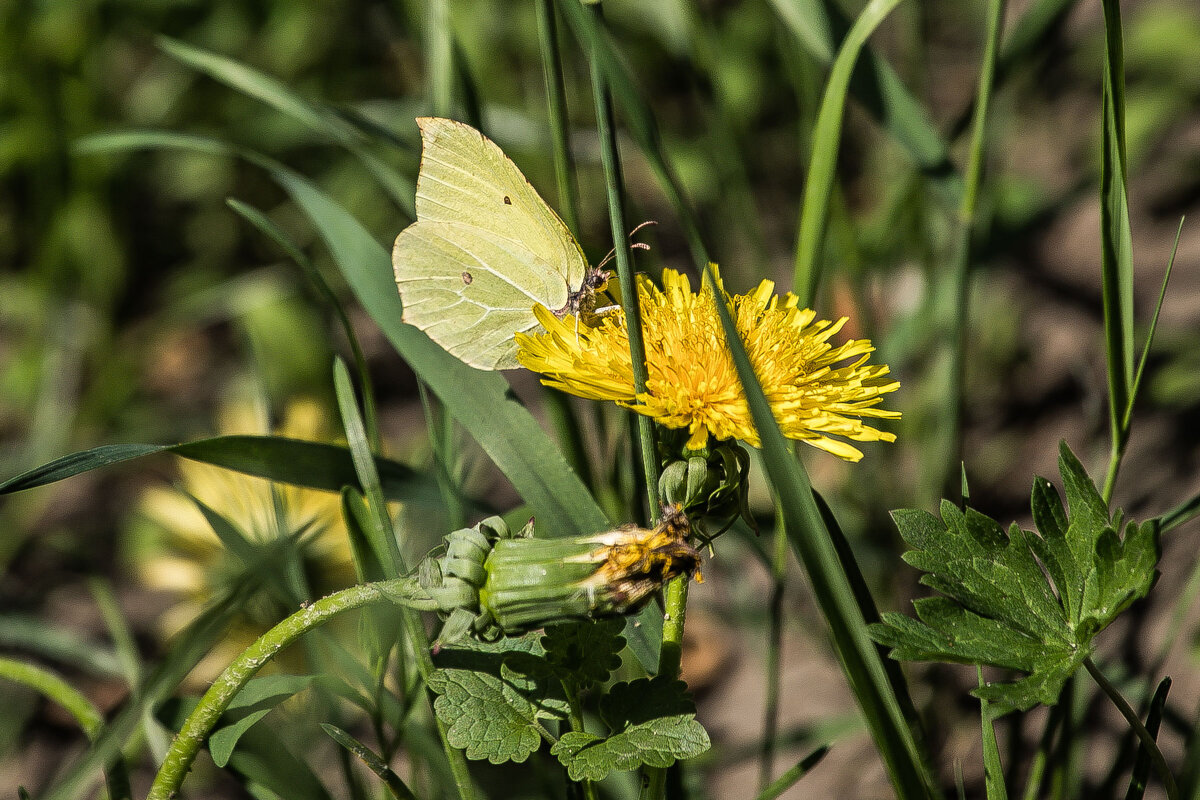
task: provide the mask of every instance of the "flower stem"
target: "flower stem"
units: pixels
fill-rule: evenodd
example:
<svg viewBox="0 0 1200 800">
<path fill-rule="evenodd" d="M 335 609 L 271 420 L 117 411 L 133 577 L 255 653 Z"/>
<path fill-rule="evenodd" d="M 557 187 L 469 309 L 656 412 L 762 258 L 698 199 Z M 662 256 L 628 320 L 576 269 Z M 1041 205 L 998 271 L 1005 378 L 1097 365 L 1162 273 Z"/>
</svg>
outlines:
<svg viewBox="0 0 1200 800">
<path fill-rule="evenodd" d="M 406 578 L 359 585 L 322 598 L 288 617 L 257 640 L 229 665 L 215 681 L 186 720 L 167 753 L 150 789 L 147 800 L 170 800 L 175 797 L 200 748 L 219 719 L 234 698 L 256 673 L 284 648 L 309 631 L 324 624 L 338 614 L 370 604 L 387 600 L 384 588 L 397 588 L 412 581 Z M 470 785 L 463 796 L 470 796 Z"/>
<path fill-rule="evenodd" d="M 602 160 L 605 172 L 611 225 L 622 303 L 626 316 L 635 394 L 645 393 L 648 376 L 637 289 L 630 261 L 630 249 L 626 238 L 622 193 L 623 181 L 613 118 L 613 106 L 598 47 L 592 47 L 590 61 Z M 658 674 L 676 677 L 679 673 L 689 578 L 681 575 L 665 587 L 665 611 Z M 638 442 L 651 520 L 656 522 L 661 512 L 658 489 L 659 471 L 652 421 L 647 416 L 637 415 Z M 658 800 L 665 795 L 666 768 L 646 767 L 641 794 L 642 800 Z M 599 1 L 585 3 L 599 27 L 603 22 L 603 11 Z"/>
<path fill-rule="evenodd" d="M 954 291 L 953 330 L 951 342 L 951 364 L 946 395 L 946 422 L 943 426 L 946 450 L 940 459 L 942 474 L 940 486 L 943 493 L 953 496 L 962 462 L 963 405 L 968 338 L 971 238 L 986 154 L 986 138 L 988 115 L 1006 0 L 989 0 L 987 29 L 976 97 L 969 159 L 964 178 L 964 190 L 955 220 L 958 235 L 952 261 Z"/>
<path fill-rule="evenodd" d="M 1179 800 L 1179 789 L 1154 738 L 1145 727 L 1134 710 L 1117 689 L 1103 674 L 1090 657 L 1084 660 L 1084 665 L 1093 678 L 1125 718 L 1140 740 L 1162 781 L 1169 800 Z"/>
<path fill-rule="evenodd" d="M 626 230 L 623 197 L 623 178 L 615 131 L 612 99 L 597 48 L 591 52 L 591 69 L 602 162 L 605 174 L 610 221 L 623 308 L 626 316 L 635 394 L 645 394 L 648 375 L 636 283 L 633 274 Z M 658 466 L 652 419 L 637 414 L 638 445 L 646 484 L 651 522 L 657 521 L 660 511 L 658 488 Z M 587 7 L 599 26 L 603 23 L 603 14 L 600 2 L 587 2 Z"/>
</svg>

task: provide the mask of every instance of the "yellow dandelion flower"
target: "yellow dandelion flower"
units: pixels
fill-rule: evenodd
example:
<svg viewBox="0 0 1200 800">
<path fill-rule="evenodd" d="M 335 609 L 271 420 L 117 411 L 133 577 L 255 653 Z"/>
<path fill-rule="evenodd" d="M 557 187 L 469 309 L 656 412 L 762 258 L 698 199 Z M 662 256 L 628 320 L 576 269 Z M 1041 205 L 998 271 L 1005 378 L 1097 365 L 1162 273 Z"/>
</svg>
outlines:
<svg viewBox="0 0 1200 800">
<path fill-rule="evenodd" d="M 710 435 L 719 440 L 739 439 L 758 447 L 759 439 L 718 317 L 713 290 L 707 286 L 694 293 L 687 275 L 664 269 L 661 290 L 642 274 L 637 276 L 648 370 L 647 392 L 635 394 L 625 315 L 620 311 L 605 317 L 594 327 L 578 324 L 572 316 L 559 319 L 542 306 L 534 311 L 546 332 L 517 334 L 519 363 L 543 376 L 542 383 L 584 398 L 614 401 L 671 428 L 689 430 L 688 448 L 704 448 Z M 849 340 L 836 346 L 829 342 L 848 320 L 816 321 L 813 310 L 799 308 L 795 295 L 774 296 L 774 282 L 764 280 L 752 293 L 731 297 L 720 288 L 782 434 L 851 461 L 858 461 L 863 453 L 846 441 L 894 441 L 895 436 L 864 424 L 863 418 L 896 419 L 901 413 L 877 408 L 884 395 L 899 388 L 886 365 L 867 364 L 873 348 L 869 339 Z"/>
<path fill-rule="evenodd" d="M 353 584 L 357 578 L 338 495 L 247 476 L 207 464 L 180 459 L 180 490 L 155 486 L 144 491 L 131 524 L 130 543 L 138 577 L 149 588 L 174 595 L 175 601 L 160 619 L 161 633 L 168 639 L 196 618 L 209 604 L 243 579 L 248 569 L 269 570 L 284 576 L 297 569 L 313 598 Z M 193 680 L 210 680 L 249 643 L 293 610 L 263 589 L 247 599 L 233 623 L 233 632 L 194 671 Z M 288 403 L 278 433 L 287 437 L 319 441 L 329 439 L 323 408 L 313 400 L 299 399 Z M 233 524 L 244 537 L 252 565 L 227 549 L 189 494 Z M 262 433 L 254 406 L 238 402 L 221 410 L 219 429 L 225 434 Z"/>
</svg>

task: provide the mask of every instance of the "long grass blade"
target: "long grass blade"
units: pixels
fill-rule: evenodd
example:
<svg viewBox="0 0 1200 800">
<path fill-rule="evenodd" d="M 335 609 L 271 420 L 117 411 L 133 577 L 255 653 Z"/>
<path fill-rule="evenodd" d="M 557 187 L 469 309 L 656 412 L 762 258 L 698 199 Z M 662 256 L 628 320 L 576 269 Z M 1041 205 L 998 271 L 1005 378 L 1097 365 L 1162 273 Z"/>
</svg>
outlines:
<svg viewBox="0 0 1200 800">
<path fill-rule="evenodd" d="M 816 600 L 826 621 L 845 674 L 886 766 L 898 798 L 930 798 L 938 795 L 915 736 L 906 723 L 899 701 L 892 689 L 878 649 L 870 637 L 852 587 L 839 561 L 838 553 L 814 497 L 807 475 L 792 453 L 778 427 L 725 304 L 719 301 L 716 305 L 761 442 L 764 463 L 776 495 L 793 548 L 808 573 Z M 705 280 L 714 281 L 710 270 Z"/>
<path fill-rule="evenodd" d="M 1126 183 L 1125 105 L 1123 49 L 1119 3 L 1114 0 L 1102 0 L 1105 28 L 1104 76 L 1103 87 L 1101 186 L 1101 270 L 1112 448 L 1109 471 L 1115 474 L 1123 449 L 1122 440 L 1128 436 L 1128 429 L 1123 423 L 1125 410 L 1129 404 L 1133 377 L 1133 275 L 1132 246 Z M 1107 503 L 1111 498 L 1111 488 L 1106 480 L 1107 492 L 1102 495 Z"/>
<path fill-rule="evenodd" d="M 830 745 L 822 745 L 805 757 L 758 794 L 756 800 L 775 800 L 794 785 L 817 765 L 829 753 Z"/>
<path fill-rule="evenodd" d="M 580 0 L 559 0 L 559 9 L 577 38 L 584 43 L 596 65 L 603 72 L 605 82 L 617 104 L 621 107 L 630 133 L 647 159 L 682 226 L 694 264 L 701 270 L 708 262 L 708 250 L 704 243 L 698 218 L 686 198 L 680 181 L 666 154 L 653 113 L 617 52 L 607 33 Z"/>
<path fill-rule="evenodd" d="M 27 686 L 60 705 L 76 720 L 89 740 L 95 740 L 104 729 L 104 719 L 98 709 L 81 693 L 60 676 L 43 667 L 0 656 L 0 679 L 12 681 Z M 128 769 L 119 752 L 105 770 L 106 782 L 110 800 L 128 800 L 131 796 Z"/>
<path fill-rule="evenodd" d="M 379 454 L 381 442 L 373 387 L 365 357 L 344 307 L 320 272 L 298 245 L 260 210 L 234 198 L 230 198 L 225 202 L 237 213 L 274 241 L 301 269 L 335 314 L 351 349 L 364 406 L 364 421 L 372 451 Z"/>
<path fill-rule="evenodd" d="M 341 746 L 358 757 L 367 768 L 379 778 L 391 796 L 397 800 L 416 800 L 416 796 L 382 758 L 360 741 L 338 727 L 328 723 L 321 723 L 321 728 Z"/>
<path fill-rule="evenodd" d="M 217 437 L 173 445 L 152 445 L 140 444 L 106 445 L 68 455 L 27 471 L 0 484 L 0 495 L 31 489 L 91 471 L 145 456 L 168 452 L 193 460 L 282 483 L 335 492 L 356 481 L 350 451 L 344 446 L 271 436 L 234 435 Z M 380 475 L 385 496 L 390 500 L 428 505 L 440 503 L 435 482 L 427 476 L 393 460 L 375 457 L 376 469 Z"/>
<path fill-rule="evenodd" d="M 1156 332 L 1160 314 L 1177 253 L 1184 220 L 1181 218 L 1171 254 L 1163 279 L 1144 345 L 1132 381 L 1125 409 L 1119 427 L 1122 435 L 1114 444 L 1114 454 L 1110 461 L 1105 480 L 1102 496 L 1111 497 L 1129 436 L 1131 430 L 1133 409 L 1136 403 L 1145 369 Z"/>
<path fill-rule="evenodd" d="M 1152 764 L 1152 758 L 1144 743 L 1139 746 L 1130 778 L 1130 783 L 1126 795 L 1126 800 L 1142 800 L 1145 793 Z M 1150 736 L 1156 739 L 1162 720 L 1168 695 L 1172 682 L 1170 677 L 1166 677 L 1159 684 L 1151 700 L 1146 723 L 1146 728 Z"/>
<path fill-rule="evenodd" d="M 391 198 L 411 219 L 415 219 L 415 185 L 376 155 L 369 149 L 359 129 L 349 124 L 333 111 L 308 101 L 277 79 L 237 61 L 167 37 L 159 37 L 158 44 L 163 51 L 183 63 L 242 93 L 259 100 L 345 148 L 357 158 Z"/>
<path fill-rule="evenodd" d="M 859 65 L 855 67 L 849 87 L 850 92 L 893 138 L 903 146 L 922 173 L 946 185 L 941 194 L 951 206 L 958 205 L 962 182 L 950 160 L 949 149 L 926 110 L 908 90 L 888 61 L 867 45 L 863 50 Z M 770 0 L 771 5 L 799 44 L 822 66 L 833 64 L 839 35 L 851 26 L 838 4 L 817 0 Z"/>
<path fill-rule="evenodd" d="M 959 476 L 962 462 L 962 427 L 968 340 L 972 239 L 979 190 L 982 182 L 985 161 L 989 113 L 1002 25 L 1006 4 L 1005 0 L 989 0 L 983 56 L 978 81 L 971 141 L 962 197 L 955 221 L 957 234 L 950 266 L 954 284 L 952 328 L 953 335 L 949 344 L 951 363 L 945 395 L 944 423 L 939 428 L 939 435 L 944 443 L 942 448 L 934 449 L 939 457 L 934 467 L 942 472 L 940 485 L 944 494 L 950 495 Z"/>
<path fill-rule="evenodd" d="M 901 0 L 871 0 L 863 10 L 846 36 L 834 61 L 822 100 L 813 135 L 812 153 L 805 185 L 798 227 L 793 286 L 802 306 L 813 306 L 820 276 L 819 259 L 823 248 L 841 133 L 842 119 L 851 77 L 856 62 L 869 36 Z"/>
</svg>

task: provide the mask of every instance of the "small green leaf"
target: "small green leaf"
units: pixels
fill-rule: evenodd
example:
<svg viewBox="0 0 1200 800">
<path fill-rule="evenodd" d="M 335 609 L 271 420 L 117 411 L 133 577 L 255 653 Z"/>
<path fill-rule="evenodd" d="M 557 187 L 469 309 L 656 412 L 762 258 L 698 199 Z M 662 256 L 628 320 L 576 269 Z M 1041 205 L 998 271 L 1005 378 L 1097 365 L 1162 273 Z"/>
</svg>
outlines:
<svg viewBox="0 0 1200 800">
<path fill-rule="evenodd" d="M 522 762 L 540 746 L 542 734 L 539 718 L 564 716 L 565 703 L 552 697 L 554 686 L 553 675 L 544 659 L 536 637 L 504 638 L 495 643 L 471 643 L 460 648 L 443 650 L 438 657 L 439 668 L 430 675 L 427 685 L 438 696 L 434 703 L 435 713 L 447 727 L 447 738 L 451 745 L 465 751 L 468 758 L 499 764 L 507 761 Z"/>
<path fill-rule="evenodd" d="M 943 501 L 940 520 L 922 511 L 906 510 L 893 514 L 902 536 L 911 547 L 904 560 L 925 572 L 921 581 L 944 595 L 914 601 L 918 621 L 899 614 L 887 614 L 870 631 L 876 641 L 892 648 L 892 657 L 901 660 L 924 660 L 997 666 L 1027 673 L 1027 677 L 1011 683 L 984 685 L 973 693 L 995 704 L 997 714 L 1056 702 L 1064 684 L 1093 651 L 1093 637 L 1153 586 L 1159 554 L 1158 521 L 1127 525 L 1122 539 L 1120 511 L 1113 520 L 1091 479 L 1064 442 L 1059 462 L 1067 500 L 1067 511 L 1048 480 L 1035 479 L 1031 503 L 1038 534 L 1024 531 L 1014 524 L 1006 535 L 997 523 L 969 508 L 965 512 Z"/>
<path fill-rule="evenodd" d="M 614 732 L 605 739 L 585 732 L 570 732 L 563 735 L 550 751 L 566 767 L 572 780 L 601 780 L 613 770 L 632 770 L 641 765 L 663 768 L 671 766 L 678 759 L 695 757 L 710 748 L 709 737 L 702 725 L 694 719 L 695 709 L 684 683 L 664 676 L 614 685 L 601 701 L 601 714 Z"/>
<path fill-rule="evenodd" d="M 606 681 L 610 673 L 620 666 L 619 652 L 625 645 L 625 640 L 620 634 L 624 627 L 622 620 L 602 620 L 558 625 L 547 627 L 541 643 L 546 652 L 546 658 L 563 680 L 568 680 L 581 690 Z"/>
<path fill-rule="evenodd" d="M 238 741 L 246 731 L 269 713 L 280 703 L 308 687 L 314 677 L 310 675 L 273 675 L 254 679 L 248 683 L 230 704 L 223 718 L 227 722 L 213 731 L 208 740 L 209 750 L 215 764 L 223 768 L 228 762 Z"/>
</svg>

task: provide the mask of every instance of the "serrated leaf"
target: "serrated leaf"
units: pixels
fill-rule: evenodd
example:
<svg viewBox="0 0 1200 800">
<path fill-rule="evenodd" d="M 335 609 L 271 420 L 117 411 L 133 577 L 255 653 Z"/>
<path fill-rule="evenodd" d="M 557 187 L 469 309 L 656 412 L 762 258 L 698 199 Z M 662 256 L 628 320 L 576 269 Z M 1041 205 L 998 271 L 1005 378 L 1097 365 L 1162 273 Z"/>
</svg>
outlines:
<svg viewBox="0 0 1200 800">
<path fill-rule="evenodd" d="M 613 732 L 605 739 L 585 732 L 570 732 L 563 735 L 551 751 L 567 769 L 572 780 L 601 780 L 612 770 L 632 770 L 643 764 L 661 768 L 670 767 L 677 759 L 694 757 L 706 751 L 710 745 L 709 737 L 702 725 L 694 719 L 695 707 L 684 682 L 663 676 L 613 685 L 600 702 L 601 715 Z"/>
<path fill-rule="evenodd" d="M 1014 682 L 984 685 L 973 693 L 997 705 L 997 713 L 1056 702 L 1065 682 L 1093 651 L 1093 638 L 1133 602 L 1147 594 L 1155 579 L 1159 548 L 1157 521 L 1127 524 L 1123 538 L 1116 533 L 1121 523 L 1121 511 L 1112 520 L 1092 480 L 1064 442 L 1060 449 L 1059 465 L 1067 501 L 1066 510 L 1054 488 L 1042 477 L 1034 481 L 1031 504 L 1038 533 L 1022 531 L 1015 523 L 1006 535 L 997 523 L 970 508 L 963 512 L 947 501 L 942 504 L 940 520 L 922 511 L 904 510 L 893 515 L 902 536 L 912 547 L 903 559 L 927 573 L 920 580 L 943 595 L 914 601 L 917 620 L 898 614 L 885 614 L 882 623 L 870 627 L 874 640 L 892 648 L 892 658 L 989 665 L 1022 671 L 1028 676 Z"/>
<path fill-rule="evenodd" d="M 568 732 L 561 737 L 551 751 L 567 769 L 570 779 L 600 781 L 612 771 L 626 771 L 635 769 L 642 765 L 663 768 L 673 765 L 677 759 L 694 757 L 706 751 L 710 746 L 709 737 L 702 725 L 688 714 L 671 717 L 661 717 L 632 726 L 621 732 L 605 738 L 582 732 Z"/>
<path fill-rule="evenodd" d="M 256 723 L 268 714 L 280 703 L 308 687 L 314 677 L 310 675 L 272 675 L 251 680 L 231 702 L 224 716 L 225 724 L 215 729 L 209 737 L 208 746 L 214 763 L 220 768 L 226 766 L 240 738 Z"/>
<path fill-rule="evenodd" d="M 546 629 L 540 643 L 546 652 L 546 659 L 563 680 L 569 680 L 580 690 L 606 681 L 611 673 L 620 666 L 619 652 L 625 645 L 625 639 L 620 635 L 624 625 L 620 620 L 601 620 L 551 626 Z"/>
<path fill-rule="evenodd" d="M 522 762 L 540 746 L 541 736 L 538 718 L 565 716 L 566 705 L 560 696 L 562 691 L 534 636 L 504 638 L 495 643 L 472 643 L 468 646 L 443 650 L 437 657 L 438 669 L 429 677 L 428 685 L 438 696 L 434 703 L 435 714 L 448 726 L 447 737 L 451 745 L 464 750 L 470 759 L 502 763 L 507 761 Z"/>
<path fill-rule="evenodd" d="M 466 670 L 436 670 L 428 679 L 429 688 L 439 695 L 434 703 L 435 714 L 448 726 L 447 738 L 452 746 L 464 750 L 468 758 L 475 760 L 487 759 L 490 763 L 522 762 L 539 747 L 541 739 L 534 725 L 535 711 L 531 703 L 512 704 L 504 694 L 501 681 L 483 673 Z"/>
</svg>

